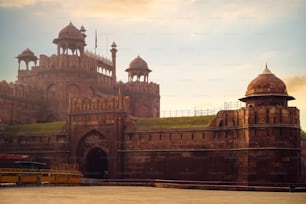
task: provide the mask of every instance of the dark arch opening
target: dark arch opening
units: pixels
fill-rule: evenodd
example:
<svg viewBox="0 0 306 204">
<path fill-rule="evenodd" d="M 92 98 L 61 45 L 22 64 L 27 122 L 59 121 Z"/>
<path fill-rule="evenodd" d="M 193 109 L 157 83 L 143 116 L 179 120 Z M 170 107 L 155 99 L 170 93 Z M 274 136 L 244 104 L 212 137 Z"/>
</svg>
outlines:
<svg viewBox="0 0 306 204">
<path fill-rule="evenodd" d="M 88 153 L 86 158 L 86 162 L 85 177 L 92 178 L 103 179 L 107 178 L 108 174 L 108 167 L 107 156 L 105 152 L 99 148 L 92 148 Z"/>
</svg>

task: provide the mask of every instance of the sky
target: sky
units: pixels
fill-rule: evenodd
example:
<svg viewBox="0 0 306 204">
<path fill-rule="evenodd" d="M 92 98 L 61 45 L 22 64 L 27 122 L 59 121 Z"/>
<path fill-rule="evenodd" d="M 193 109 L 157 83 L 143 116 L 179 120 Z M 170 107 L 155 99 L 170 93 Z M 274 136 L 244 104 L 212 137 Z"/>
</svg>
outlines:
<svg viewBox="0 0 306 204">
<path fill-rule="evenodd" d="M 301 127 L 306 130 L 306 0 L 300 0 L 195 0 L 56 0 L 0 0 L 0 80 L 15 81 L 18 67 L 17 61 L 15 57 L 28 47 L 38 56 L 44 54 L 49 56 L 57 52 L 56 45 L 52 43 L 53 39 L 57 38 L 59 31 L 71 22 L 79 28 L 83 25 L 87 31 L 87 50 L 94 51 L 95 43 L 95 30 L 97 34 L 97 53 L 110 58 L 110 45 L 114 40 L 118 46 L 117 59 L 117 79 L 126 82 L 128 77 L 125 71 L 131 61 L 139 55 L 147 62 L 151 71 L 149 80 L 160 84 L 161 106 L 161 117 L 165 111 L 223 108 L 225 102 L 235 102 L 245 95 L 247 85 L 264 70 L 266 64 L 273 73 L 287 84 L 288 93 L 297 99 L 288 105 L 298 107 L 300 111 Z"/>
</svg>

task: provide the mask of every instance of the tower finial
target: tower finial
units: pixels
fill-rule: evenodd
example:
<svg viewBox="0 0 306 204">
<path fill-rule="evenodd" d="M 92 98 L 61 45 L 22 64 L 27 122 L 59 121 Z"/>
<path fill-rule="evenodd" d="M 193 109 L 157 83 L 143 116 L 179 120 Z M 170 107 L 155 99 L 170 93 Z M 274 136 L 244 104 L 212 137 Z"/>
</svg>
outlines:
<svg viewBox="0 0 306 204">
<path fill-rule="evenodd" d="M 266 63 L 264 71 L 263 70 L 262 74 L 272 74 L 270 70 L 268 68 L 267 63 Z"/>
</svg>

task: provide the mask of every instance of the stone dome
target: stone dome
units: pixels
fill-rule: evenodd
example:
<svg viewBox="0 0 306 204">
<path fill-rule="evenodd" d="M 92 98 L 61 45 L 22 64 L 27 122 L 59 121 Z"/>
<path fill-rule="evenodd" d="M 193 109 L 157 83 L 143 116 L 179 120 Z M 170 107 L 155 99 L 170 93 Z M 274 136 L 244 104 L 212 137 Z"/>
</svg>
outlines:
<svg viewBox="0 0 306 204">
<path fill-rule="evenodd" d="M 295 98 L 293 97 L 288 95 L 286 86 L 284 82 L 273 74 L 269 69 L 268 69 L 267 64 L 263 72 L 256 77 L 255 79 L 250 82 L 247 88 L 247 90 L 244 98 L 239 99 L 245 102 L 253 98 L 264 97 L 274 97 L 283 98 L 287 100 L 292 100 Z"/>
<path fill-rule="evenodd" d="M 148 65 L 140 56 L 137 56 L 135 59 L 130 62 L 128 70 L 142 70 L 152 71 L 150 70 L 149 70 Z"/>
<path fill-rule="evenodd" d="M 59 32 L 58 39 L 77 39 L 84 40 L 84 36 L 82 32 L 78 29 L 70 22 L 70 24 L 65 27 Z"/>
<path fill-rule="evenodd" d="M 274 95 L 283 95 L 288 96 L 285 83 L 280 79 L 273 74 L 266 66 L 265 70 L 249 83 L 248 88 L 247 86 L 246 96 L 266 95 L 276 94 Z"/>
<path fill-rule="evenodd" d="M 137 82 L 142 81 L 141 77 L 142 78 L 143 77 L 143 81 L 146 82 L 148 82 L 148 78 L 149 74 L 151 71 L 148 67 L 148 64 L 139 56 L 138 55 L 135 59 L 130 62 L 129 67 L 129 68 L 124 71 L 128 72 L 129 82 L 132 82 L 135 75 L 137 78 L 136 80 Z"/>
<path fill-rule="evenodd" d="M 33 52 L 32 50 L 31 52 L 31 50 L 27 48 L 27 49 L 22 52 L 22 53 L 18 55 L 18 58 L 22 58 L 27 57 L 32 58 L 36 58 L 36 57 Z"/>
</svg>

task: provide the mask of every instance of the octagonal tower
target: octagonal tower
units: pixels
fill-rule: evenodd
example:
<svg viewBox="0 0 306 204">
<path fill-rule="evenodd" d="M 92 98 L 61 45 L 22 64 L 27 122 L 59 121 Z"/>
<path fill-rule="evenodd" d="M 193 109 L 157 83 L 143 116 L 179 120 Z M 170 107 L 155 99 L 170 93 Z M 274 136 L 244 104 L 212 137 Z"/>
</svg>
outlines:
<svg viewBox="0 0 306 204">
<path fill-rule="evenodd" d="M 262 185 L 280 185 L 294 183 L 298 182 L 300 175 L 300 157 L 301 153 L 300 144 L 300 133 L 299 110 L 295 107 L 288 107 L 288 100 L 294 100 L 294 97 L 288 95 L 285 83 L 271 72 L 266 65 L 263 72 L 254 79 L 249 84 L 244 98 L 239 99 L 246 103 L 246 108 L 242 108 L 240 112 L 243 117 L 242 135 L 246 145 L 245 148 L 248 150 L 244 156 L 241 168 L 241 175 L 248 175 L 243 180 L 248 182 L 251 185 L 257 184 Z"/>
</svg>

